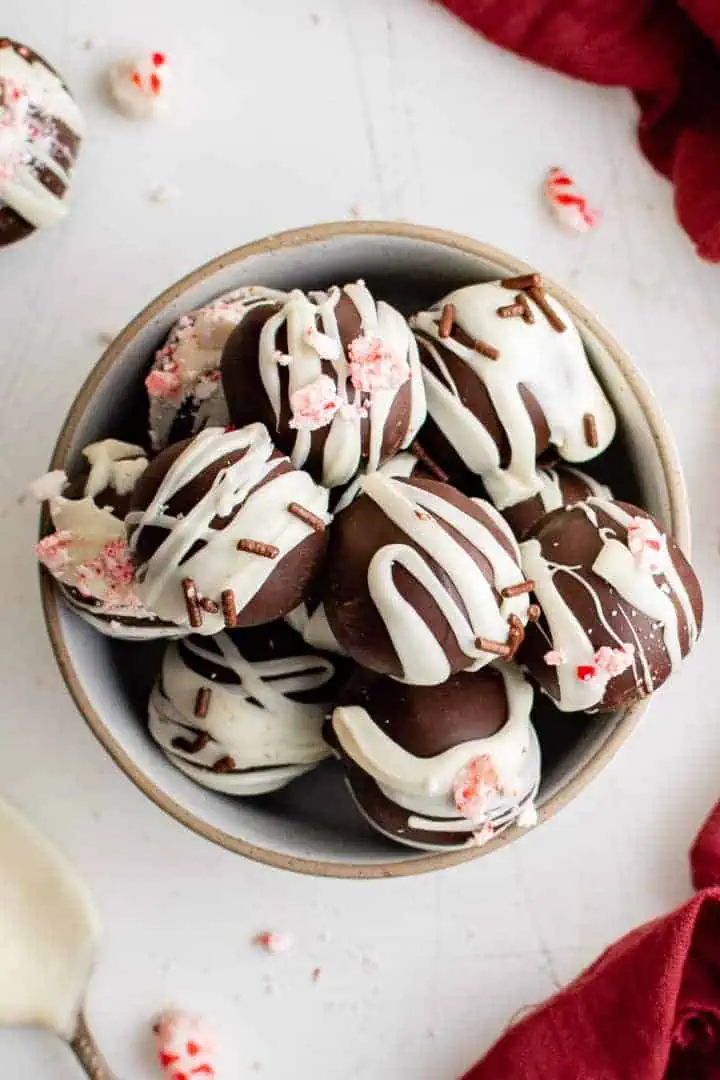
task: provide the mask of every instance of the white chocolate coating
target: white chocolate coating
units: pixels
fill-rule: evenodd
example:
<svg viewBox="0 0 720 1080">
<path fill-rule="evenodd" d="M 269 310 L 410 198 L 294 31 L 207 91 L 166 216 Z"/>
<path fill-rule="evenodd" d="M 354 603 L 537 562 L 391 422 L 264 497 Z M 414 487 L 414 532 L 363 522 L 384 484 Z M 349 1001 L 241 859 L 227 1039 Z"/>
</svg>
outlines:
<svg viewBox="0 0 720 1080">
<path fill-rule="evenodd" d="M 321 734 L 324 717 L 331 702 L 320 700 L 313 704 L 294 701 L 292 695 L 305 691 L 319 690 L 335 677 L 335 666 L 329 658 L 307 653 L 299 655 L 277 655 L 260 662 L 249 662 L 242 654 L 241 638 L 222 633 L 212 640 L 220 650 L 220 656 L 191 638 L 167 648 L 160 681 L 155 685 L 149 705 L 150 732 L 176 766 L 205 787 L 232 795 L 254 795 L 274 791 L 306 772 L 331 753 Z M 208 662 L 218 671 L 219 677 L 211 680 L 197 673 L 184 660 L 185 651 Z M 209 734 L 212 740 L 194 754 L 177 747 L 172 740 L 192 739 L 199 731 Z M 210 688 L 210 699 L 206 717 L 200 719 L 194 714 L 197 695 L 202 688 Z M 213 764 L 228 755 L 236 766 L 229 772 L 212 772 Z M 240 683 L 222 681 L 223 667 L 236 674 Z"/>
<path fill-rule="evenodd" d="M 143 603 L 166 621 L 189 629 L 189 619 L 181 581 L 193 579 L 199 595 L 218 602 L 224 590 L 232 590 L 238 614 L 253 599 L 287 554 L 313 533 L 312 527 L 288 511 L 289 504 L 295 501 L 328 523 L 328 493 L 306 473 L 292 470 L 263 483 L 283 459 L 273 457 L 274 447 L 263 424 L 252 424 L 238 431 L 228 432 L 218 428 L 207 428 L 192 441 L 169 468 L 149 506 L 144 511 L 130 513 L 125 521 L 132 530 L 130 548 L 136 552 L 143 528 L 158 526 L 166 530 L 168 535 L 148 561 L 138 569 L 137 591 Z M 208 493 L 181 519 L 168 514 L 167 505 L 176 493 L 225 456 L 242 450 L 247 451 L 240 460 L 219 471 Z M 278 558 L 265 558 L 236 548 L 238 540 L 247 538 L 277 546 Z M 222 611 L 203 615 L 202 634 L 215 634 L 225 626 Z M 233 518 L 223 529 L 211 529 L 210 524 L 215 518 L 228 516 L 233 511 Z M 200 540 L 205 545 L 187 559 L 187 553 Z"/>
<path fill-rule="evenodd" d="M 546 293 L 546 302 L 566 326 L 563 333 L 556 332 L 531 298 L 525 297 L 535 320 L 530 324 L 519 317 L 499 318 L 497 310 L 513 302 L 513 292 L 496 282 L 487 282 L 454 291 L 429 310 L 410 319 L 443 375 L 442 380 L 427 368 L 423 368 L 429 415 L 470 471 L 480 475 L 494 504 L 501 510 L 536 495 L 541 487 L 536 470 L 537 447 L 533 424 L 518 389 L 523 385 L 532 393 L 547 419 L 551 440 L 565 461 L 584 462 L 602 452 L 611 443 L 616 427 L 615 415 L 588 363 L 581 338 L 564 306 Z M 501 468 L 498 446 L 481 421 L 464 406 L 438 347 L 436 342 L 466 363 L 485 386 L 509 441 L 511 456 L 507 468 Z M 455 307 L 455 322 L 471 339 L 483 341 L 500 351 L 498 359 L 490 359 L 451 336 L 441 339 L 438 331 L 443 309 L 448 303 Z M 593 415 L 597 430 L 597 447 L 591 447 L 586 438 L 584 416 Z"/>
<path fill-rule="evenodd" d="M 60 79 L 41 61 L 22 56 L 14 47 L 0 48 L 0 87 L 21 95 L 0 114 L 0 208 L 5 204 L 36 229 L 52 226 L 67 215 L 65 195 L 59 196 L 48 189 L 38 177 L 38 168 L 47 169 L 68 188 L 73 164 L 70 160 L 58 161 L 57 156 L 64 157 L 54 129 L 54 121 L 61 121 L 75 135 L 81 138 L 84 133 L 84 123 L 80 110 Z"/>
<path fill-rule="evenodd" d="M 139 446 L 114 439 L 107 439 L 85 446 L 82 452 L 90 467 L 84 490 L 85 497 L 94 498 L 108 487 L 121 496 L 129 495 L 148 464 L 145 450 Z"/>
<path fill-rule="evenodd" d="M 0 1026 L 38 1026 L 50 1029 L 66 1040 L 73 1036 L 100 938 L 99 918 L 86 887 L 66 860 L 8 804 L 0 800 L 0 1018 Z"/>
<path fill-rule="evenodd" d="M 535 592 L 549 630 L 548 649 L 557 652 L 562 660 L 556 667 L 560 695 L 553 698 L 559 710 L 568 712 L 591 710 L 601 703 L 610 680 L 603 675 L 584 681 L 578 677 L 578 668 L 593 665 L 597 646 L 557 588 L 554 580 L 560 575 L 568 575 L 585 588 L 592 598 L 598 621 L 620 649 L 633 648 L 632 669 L 636 684 L 646 696 L 655 689 L 651 666 L 643 642 L 633 626 L 631 619 L 626 617 L 627 632 L 620 636 L 607 620 L 603 607 L 591 582 L 578 572 L 581 568 L 552 562 L 543 555 L 539 540 L 531 539 L 520 545 L 524 571 L 535 583 Z M 698 626 L 688 593 L 669 556 L 665 560 L 661 575 L 655 575 L 641 566 L 626 543 L 619 540 L 611 528 L 599 529 L 603 546 L 592 567 L 593 573 L 611 585 L 630 607 L 656 621 L 673 671 L 677 670 L 682 660 L 679 620 L 673 597 L 677 600 L 685 619 L 691 649 L 698 637 Z M 608 499 L 592 497 L 574 506 L 574 510 L 581 509 L 596 527 L 598 510 L 627 530 L 634 518 L 622 507 Z"/>
<path fill-rule="evenodd" d="M 525 625 L 529 603 L 527 593 L 498 601 L 494 593 L 524 582 L 517 544 L 507 524 L 489 504 L 474 499 L 508 540 L 516 557 L 510 556 L 487 527 L 434 492 L 374 473 L 362 479 L 362 493 L 372 499 L 388 518 L 443 569 L 459 594 L 459 605 L 418 551 L 406 544 L 390 544 L 377 549 L 368 569 L 368 589 L 372 600 L 382 618 L 402 666 L 404 682 L 416 685 L 431 685 L 443 682 L 452 674 L 446 651 L 419 613 L 400 593 L 393 578 L 394 566 L 403 566 L 432 596 L 448 622 L 462 651 L 469 658 L 468 670 L 477 670 L 495 658 L 478 647 L 476 640 L 480 637 L 504 644 L 508 639 L 508 617 L 514 613 Z M 491 582 L 458 541 L 438 523 L 436 517 L 448 524 L 485 556 L 493 571 Z"/>
<path fill-rule="evenodd" d="M 347 656 L 346 652 L 338 642 L 329 624 L 324 604 L 320 602 L 315 608 L 304 601 L 284 617 L 288 624 L 300 634 L 307 644 L 319 649 L 340 655 Z"/>
</svg>

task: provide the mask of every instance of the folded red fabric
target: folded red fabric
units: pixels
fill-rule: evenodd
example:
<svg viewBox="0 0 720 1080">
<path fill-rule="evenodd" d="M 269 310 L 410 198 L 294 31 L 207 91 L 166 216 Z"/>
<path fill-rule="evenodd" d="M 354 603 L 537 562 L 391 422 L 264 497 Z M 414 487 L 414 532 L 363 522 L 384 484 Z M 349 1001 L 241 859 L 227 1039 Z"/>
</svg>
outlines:
<svg viewBox="0 0 720 1080">
<path fill-rule="evenodd" d="M 601 85 L 626 87 L 633 92 L 640 107 L 639 139 L 643 150 L 654 166 L 674 182 L 676 214 L 703 258 L 720 262 L 720 3 L 716 0 L 587 0 L 441 0 L 446 6 L 493 42 L 568 75 Z"/>
<path fill-rule="evenodd" d="M 695 842 L 690 856 L 694 882 L 704 889 L 674 913 L 637 928 L 606 951 L 591 967 L 551 1000 L 511 1028 L 480 1062 L 466 1074 L 465 1080 L 699 1080 L 720 1080 L 720 807 L 719 803 Z"/>
</svg>

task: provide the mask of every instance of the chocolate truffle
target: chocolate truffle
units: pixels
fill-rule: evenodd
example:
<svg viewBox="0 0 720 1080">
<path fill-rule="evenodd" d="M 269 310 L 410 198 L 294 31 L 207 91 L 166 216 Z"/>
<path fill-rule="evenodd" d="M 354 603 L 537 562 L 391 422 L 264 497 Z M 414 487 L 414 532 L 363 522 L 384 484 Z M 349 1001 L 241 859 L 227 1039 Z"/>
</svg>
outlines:
<svg viewBox="0 0 720 1080">
<path fill-rule="evenodd" d="M 456 483 L 466 484 L 479 475 L 492 501 L 500 510 L 531 497 L 540 490 L 535 461 L 552 443 L 563 460 L 582 463 L 603 451 L 613 439 L 616 425 L 614 413 L 588 363 L 581 337 L 564 307 L 544 290 L 539 275 L 529 274 L 521 277 L 482 283 L 454 291 L 429 310 L 411 318 L 419 345 L 428 405 L 428 420 L 422 432 L 421 444 Z"/>
<path fill-rule="evenodd" d="M 69 605 L 94 628 L 109 636 L 130 640 L 147 640 L 177 634 L 176 628 L 161 621 L 140 602 L 134 584 L 134 564 L 128 547 L 126 528 L 123 520 L 134 487 L 147 466 L 145 450 L 112 438 L 88 445 L 82 452 L 88 464 L 71 482 L 62 470 L 51 473 L 35 482 L 31 489 L 38 498 L 48 502 L 49 515 L 55 530 L 36 544 L 36 554 L 41 563 L 58 582 Z"/>
<path fill-rule="evenodd" d="M 223 793 L 245 796 L 275 791 L 309 770 L 331 753 L 322 736 L 323 720 L 347 674 L 348 662 L 311 650 L 289 626 L 281 621 L 260 627 L 226 631 L 211 638 L 191 636 L 169 646 L 149 703 L 149 725 L 151 734 L 178 768 L 204 786 Z"/>
<path fill-rule="evenodd" d="M 286 294 L 257 287 L 254 299 L 225 346 L 222 362 L 222 379 L 232 423 L 239 426 L 259 419 L 266 424 L 278 446 L 290 455 L 295 467 L 304 467 L 328 488 L 346 485 L 364 466 L 371 472 L 401 449 L 411 444 L 425 417 L 425 397 L 415 341 L 404 318 L 387 303 L 375 299 L 362 281 L 306 295 L 298 289 Z"/>
<path fill-rule="evenodd" d="M 192 440 L 169 447 L 153 460 L 135 488 L 128 522 L 131 548 L 137 561 L 137 592 L 144 604 L 187 633 L 214 634 L 226 626 L 253 626 L 282 617 L 301 602 L 321 564 L 326 544 L 328 492 L 304 472 L 297 470 L 273 445 L 263 424 L 254 424 L 237 431 L 207 428 Z"/>
<path fill-rule="evenodd" d="M 497 662 L 476 673 L 454 675 L 441 686 L 413 687 L 360 671 L 343 692 L 325 732 L 345 767 L 349 789 L 358 807 L 370 824 L 388 837 L 419 849 L 434 850 L 480 845 L 511 824 L 532 825 L 536 820 L 534 802 L 540 779 L 540 751 L 530 720 L 533 692 L 516 665 Z"/>
<path fill-rule="evenodd" d="M 172 329 L 163 347 L 158 351 L 145 383 L 149 398 L 149 432 L 153 449 L 159 450 L 170 444 L 190 437 L 208 426 L 226 426 L 229 420 L 220 375 L 220 361 L 223 348 L 231 332 L 240 320 L 245 310 L 247 290 L 239 289 L 218 298 L 207 305 L 183 316 Z"/>
<path fill-rule="evenodd" d="M 518 659 L 561 711 L 607 711 L 634 703 L 660 687 L 694 645 L 701 627 L 703 607 L 699 582 L 680 549 L 649 514 L 629 504 L 592 497 L 570 508 L 558 510 L 547 516 L 530 539 L 521 544 L 522 563 L 542 610 L 541 620 L 529 628 Z"/>
<path fill-rule="evenodd" d="M 375 473 L 363 478 L 361 495 L 336 517 L 331 534 L 325 577 L 325 604 L 330 627 L 347 654 L 365 667 L 412 684 L 430 685 L 444 682 L 453 672 L 481 667 L 499 656 L 511 658 L 521 641 L 529 607 L 529 587 L 521 570 L 518 547 L 507 524 L 490 504 L 468 498 L 447 484 L 424 479 L 399 480 Z"/>
<path fill-rule="evenodd" d="M 6 246 L 29 235 L 35 230 L 58 224 L 68 213 L 67 196 L 74 167 L 84 132 L 84 123 L 79 108 L 55 70 L 33 50 L 7 39 L 0 39 L 0 246 Z"/>
<path fill-rule="evenodd" d="M 514 535 L 520 540 L 526 538 L 545 516 L 555 510 L 572 505 L 592 496 L 612 499 L 612 494 L 607 487 L 580 470 L 560 465 L 554 468 L 538 468 L 538 480 L 541 486 L 537 494 L 505 509 L 503 515 L 513 531 Z"/>
</svg>

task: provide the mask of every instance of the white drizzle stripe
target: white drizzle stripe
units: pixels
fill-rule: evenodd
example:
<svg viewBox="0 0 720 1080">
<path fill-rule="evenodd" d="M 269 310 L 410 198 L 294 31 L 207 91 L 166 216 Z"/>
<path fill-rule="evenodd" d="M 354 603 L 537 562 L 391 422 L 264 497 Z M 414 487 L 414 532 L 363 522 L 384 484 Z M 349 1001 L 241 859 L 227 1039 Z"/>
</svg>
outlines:
<svg viewBox="0 0 720 1080">
<path fill-rule="evenodd" d="M 144 527 L 157 526 L 169 529 L 167 538 L 140 570 L 137 592 L 144 603 L 163 618 L 183 627 L 189 624 L 181 581 L 186 578 L 194 579 L 199 594 L 218 601 L 225 588 L 233 590 L 238 614 L 256 595 L 285 556 L 314 532 L 310 526 L 287 511 L 294 500 L 329 523 L 328 492 L 303 472 L 289 471 L 263 484 L 264 479 L 286 459 L 272 457 L 274 449 L 264 425 L 253 424 L 233 433 L 210 427 L 198 435 L 172 464 L 147 510 L 128 514 L 127 525 L 137 527 L 131 538 L 131 547 L 135 552 Z M 210 489 L 182 519 L 169 516 L 165 509 L 175 494 L 223 457 L 244 450 L 243 458 L 218 473 Z M 278 546 L 278 558 L 269 559 L 235 549 L 238 540 L 247 538 Z M 201 634 L 213 634 L 224 628 L 223 614 L 204 613 Z M 221 530 L 210 529 L 213 518 L 226 516 L 237 506 L 233 519 Z M 199 539 L 206 545 L 183 562 L 186 554 Z"/>
<path fill-rule="evenodd" d="M 594 457 L 607 447 L 615 434 L 615 416 L 588 363 L 581 339 L 566 310 L 548 294 L 545 299 L 566 326 L 564 333 L 556 333 L 533 301 L 525 297 L 536 319 L 529 325 L 521 318 L 500 319 L 497 309 L 511 302 L 512 294 L 495 281 L 455 290 L 430 310 L 410 319 L 443 375 L 443 381 L 425 366 L 423 372 L 430 415 L 469 470 L 480 475 L 495 505 L 502 510 L 537 494 L 541 486 L 536 469 L 537 446 L 531 419 L 519 393 L 523 385 L 534 395 L 547 420 L 552 440 L 565 460 L 580 462 Z M 497 446 L 480 420 L 464 406 L 437 346 L 437 342 L 467 364 L 486 388 L 510 443 L 511 457 L 508 468 L 501 468 Z M 455 306 L 455 323 L 474 340 L 483 340 L 499 350 L 499 359 L 491 360 L 451 337 L 440 339 L 439 324 L 446 304 Z M 584 415 L 594 415 L 599 446 L 590 448 L 585 437 Z"/>
<path fill-rule="evenodd" d="M 480 637 L 505 643 L 508 637 L 508 616 L 515 613 L 523 622 L 527 622 L 528 594 L 501 600 L 499 608 L 493 592 L 493 584 L 498 591 L 525 581 L 520 567 L 484 525 L 433 492 L 376 473 L 363 478 L 361 491 L 374 501 L 392 523 L 441 566 L 458 592 L 465 609 L 461 608 L 419 552 L 405 543 L 387 544 L 375 553 L 368 568 L 368 588 L 371 598 L 384 622 L 402 667 L 402 681 L 417 685 L 431 685 L 443 682 L 452 674 L 447 654 L 429 627 L 410 603 L 402 596 L 393 579 L 394 566 L 402 565 L 434 599 L 451 628 L 461 649 L 477 669 L 494 658 L 476 646 L 476 638 Z M 458 542 L 432 515 L 446 522 L 484 555 L 493 569 L 493 583 L 489 582 L 482 570 Z M 503 523 L 503 535 L 509 531 Z M 484 504 L 474 500 L 484 511 Z"/>
<path fill-rule="evenodd" d="M 409 452 L 401 452 L 379 467 L 378 472 L 387 477 L 402 479 L 409 479 L 420 464 L 419 459 Z M 335 507 L 334 514 L 338 514 L 353 502 L 360 492 L 363 478 L 370 470 L 366 470 L 363 474 L 354 478 L 343 492 Z"/>
<path fill-rule="evenodd" d="M 348 655 L 337 640 L 329 624 L 324 604 L 320 603 L 311 613 L 307 604 L 302 602 L 299 606 L 285 616 L 285 621 L 302 636 L 306 643 L 316 648 L 343 656 Z"/>
<path fill-rule="evenodd" d="M 542 484 L 538 494 L 545 512 L 549 513 L 566 505 L 561 485 L 563 476 L 555 469 L 538 469 L 538 474 Z M 586 487 L 590 495 L 610 500 L 612 496 L 610 489 L 582 471 L 568 466 L 563 466 L 563 474 L 571 474 L 578 482 Z"/>
<path fill-rule="evenodd" d="M 63 196 L 59 197 L 39 181 L 33 170 L 33 159 L 39 160 L 67 185 L 69 173 L 49 156 L 36 141 L 26 139 L 25 148 L 27 152 L 6 177 L 0 179 L 0 205 L 4 202 L 35 228 L 49 227 L 63 218 L 67 212 Z M 27 93 L 30 103 L 48 116 L 59 120 L 78 137 L 82 136 L 84 129 L 83 119 L 79 109 L 59 78 L 41 61 L 22 57 L 12 45 L 0 49 L 0 78 L 6 78 Z"/>
</svg>

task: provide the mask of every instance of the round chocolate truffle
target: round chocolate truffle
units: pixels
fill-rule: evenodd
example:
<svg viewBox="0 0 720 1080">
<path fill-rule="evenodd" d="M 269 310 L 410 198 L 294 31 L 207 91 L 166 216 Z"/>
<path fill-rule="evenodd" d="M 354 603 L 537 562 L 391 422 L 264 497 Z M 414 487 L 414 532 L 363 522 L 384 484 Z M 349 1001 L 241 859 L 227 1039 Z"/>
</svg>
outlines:
<svg viewBox="0 0 720 1080">
<path fill-rule="evenodd" d="M 593 496 L 612 500 L 611 490 L 582 471 L 568 466 L 561 465 L 554 468 L 538 468 L 538 480 L 541 486 L 537 494 L 505 509 L 503 515 L 517 538 L 521 540 L 527 537 L 546 515 L 557 509 L 567 507 Z"/>
<path fill-rule="evenodd" d="M 150 464 L 134 490 L 131 513 L 127 516 L 131 547 L 137 562 L 137 591 L 142 601 L 166 620 L 189 633 L 214 634 L 226 626 L 253 626 L 280 618 L 297 606 L 309 589 L 323 559 L 326 543 L 328 491 L 315 483 L 307 473 L 297 470 L 273 445 L 263 424 L 254 424 L 237 431 L 207 428 L 192 440 L 169 447 Z"/>
<path fill-rule="evenodd" d="M 149 433 L 153 449 L 159 450 L 172 443 L 191 437 L 207 426 L 226 426 L 228 422 L 227 406 L 220 377 L 220 362 L 223 348 L 230 334 L 244 314 L 248 297 L 253 290 L 239 289 L 218 298 L 207 305 L 183 316 L 172 329 L 163 347 L 158 351 L 145 383 L 149 398 Z"/>
<path fill-rule="evenodd" d="M 362 281 L 307 295 L 297 289 L 287 294 L 260 288 L 227 343 L 222 358 L 222 378 L 231 420 L 238 426 L 259 419 L 266 424 L 278 446 L 290 455 L 295 467 L 304 467 L 328 488 L 345 485 L 365 466 L 372 472 L 400 449 L 410 445 L 425 418 L 425 398 L 416 344 L 405 319 L 387 303 L 376 300 Z"/>
<path fill-rule="evenodd" d="M 534 805 L 540 778 L 540 750 L 530 720 L 533 692 L 516 665 L 498 662 L 475 674 L 459 673 L 438 687 L 412 687 L 361 671 L 349 681 L 325 733 L 346 768 L 348 786 L 359 809 L 371 825 L 390 838 L 413 847 L 431 850 L 480 845 L 513 823 L 532 825 L 536 820 Z"/>
<path fill-rule="evenodd" d="M 393 478 L 408 479 L 414 476 L 439 479 L 443 481 L 447 480 L 446 474 L 431 463 L 424 462 L 413 453 L 407 451 L 397 454 L 384 464 L 377 470 L 381 475 Z M 367 473 L 355 477 L 344 489 L 337 489 L 331 493 L 331 505 L 335 514 L 339 513 L 350 505 L 361 492 L 363 480 Z M 333 495 L 337 496 L 337 501 L 333 503 Z"/>
<path fill-rule="evenodd" d="M 59 584 L 69 605 L 94 628 L 109 636 L 129 640 L 147 640 L 175 635 L 178 629 L 165 623 L 141 603 L 134 586 L 134 563 L 128 547 L 124 519 L 135 483 L 148 465 L 142 447 L 111 439 L 88 445 L 82 452 L 87 464 L 71 482 L 62 470 L 49 474 L 32 484 L 31 491 L 43 501 L 47 500 L 49 516 L 55 529 L 36 545 L 36 556 Z"/>
<path fill-rule="evenodd" d="M 0 246 L 6 246 L 29 235 L 36 230 L 54 225 L 63 219 L 68 211 L 66 198 L 84 132 L 83 117 L 72 96 L 54 69 L 34 51 L 9 39 L 0 39 Z"/>
<path fill-rule="evenodd" d="M 399 480 L 375 473 L 363 478 L 361 495 L 335 519 L 331 534 L 325 578 L 325 606 L 330 627 L 347 654 L 368 669 L 414 684 L 430 685 L 444 682 L 454 672 L 482 667 L 498 656 L 511 658 L 521 641 L 529 607 L 528 587 L 521 569 L 517 545 L 507 524 L 490 504 L 468 498 L 447 484 L 425 479 Z"/>
<path fill-rule="evenodd" d="M 613 411 L 590 367 L 580 335 L 563 306 L 545 292 L 539 275 L 529 274 L 522 277 L 482 283 L 454 291 L 429 310 L 410 319 L 418 340 L 427 398 L 428 420 L 422 432 L 422 445 L 455 482 L 466 484 L 479 475 L 492 501 L 500 510 L 534 496 L 540 489 L 535 461 L 552 443 L 565 461 L 583 462 L 602 452 L 613 439 L 616 425 Z"/>
<path fill-rule="evenodd" d="M 608 711 L 641 700 L 662 685 L 694 645 L 700 631 L 703 608 L 701 590 L 695 574 L 677 545 L 645 511 L 625 503 L 592 497 L 572 507 L 555 511 L 545 518 L 532 537 L 521 544 L 522 563 L 543 612 L 540 620 L 529 628 L 518 659 L 561 711 Z"/>
<path fill-rule="evenodd" d="M 322 736 L 323 721 L 347 673 L 348 662 L 311 650 L 287 624 L 282 621 L 259 627 L 228 631 L 211 638 L 191 636 L 169 646 L 149 703 L 149 725 L 152 736 L 179 769 L 207 788 L 233 795 L 246 796 L 273 792 L 311 769 L 331 753 Z"/>
</svg>

